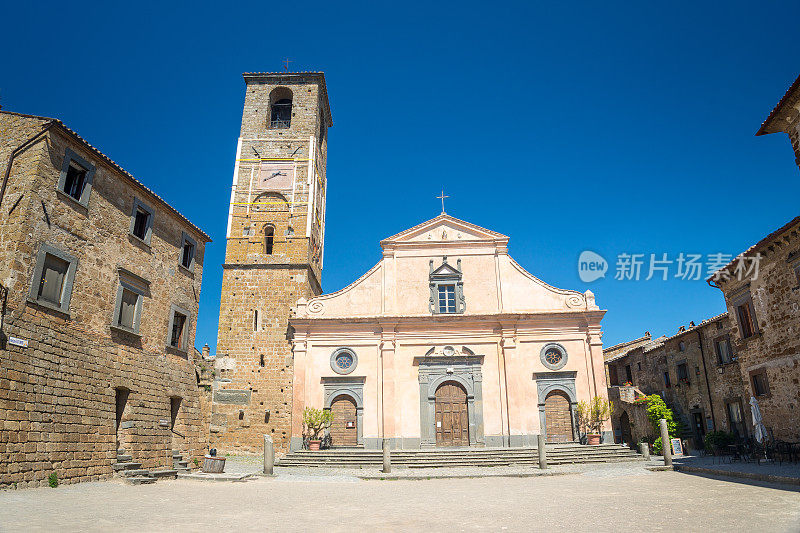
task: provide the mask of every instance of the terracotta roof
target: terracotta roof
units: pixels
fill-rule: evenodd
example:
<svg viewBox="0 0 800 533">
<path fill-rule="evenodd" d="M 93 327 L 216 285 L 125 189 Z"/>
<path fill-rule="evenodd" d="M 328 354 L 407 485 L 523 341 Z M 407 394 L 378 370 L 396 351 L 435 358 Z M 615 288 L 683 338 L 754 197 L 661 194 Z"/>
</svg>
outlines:
<svg viewBox="0 0 800 533">
<path fill-rule="evenodd" d="M 281 71 L 277 72 L 246 72 L 242 74 L 245 79 L 281 77 L 282 78 L 310 78 L 319 80 L 326 116 L 328 126 L 333 126 L 332 116 L 326 84 L 324 72 L 316 71 L 302 71 L 298 72 Z"/>
<path fill-rule="evenodd" d="M 77 140 L 103 160 L 121 173 L 135 185 L 159 201 L 171 212 L 197 232 L 205 242 L 211 242 L 211 238 L 202 230 L 190 221 L 183 215 L 152 190 L 146 186 L 123 168 L 83 138 L 76 132 L 65 125 L 61 120 L 53 118 L 35 115 L 25 114 L 2 110 L 0 110 L 0 113 L 19 116 L 47 121 L 51 121 L 63 131 Z"/>
<path fill-rule="evenodd" d="M 737 256 L 725 266 L 719 269 L 711 276 L 706 279 L 707 283 L 711 284 L 712 280 L 720 273 L 729 269 L 742 257 L 749 257 L 767 245 L 767 243 L 774 241 L 778 237 L 796 225 L 800 223 L 800 216 L 797 216 L 786 224 L 769 234 Z"/>
<path fill-rule="evenodd" d="M 783 107 L 784 105 L 800 86 L 800 76 L 798 76 L 783 96 L 770 113 L 757 132 L 756 136 L 764 135 L 771 133 L 775 133 L 775 131 L 768 131 L 767 127 L 773 119 Z"/>
</svg>

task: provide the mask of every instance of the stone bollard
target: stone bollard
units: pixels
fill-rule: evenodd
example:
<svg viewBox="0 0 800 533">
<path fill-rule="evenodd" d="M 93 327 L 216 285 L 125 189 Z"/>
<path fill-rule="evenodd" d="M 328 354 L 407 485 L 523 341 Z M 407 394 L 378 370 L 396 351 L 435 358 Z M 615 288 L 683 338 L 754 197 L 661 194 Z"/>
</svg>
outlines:
<svg viewBox="0 0 800 533">
<path fill-rule="evenodd" d="M 382 473 L 391 473 L 391 466 L 390 447 L 388 439 L 382 439 L 383 459 L 383 466 Z"/>
<path fill-rule="evenodd" d="M 546 451 L 545 444 L 545 436 L 540 433 L 537 437 L 537 446 L 539 465 L 539 469 L 547 469 Z"/>
<path fill-rule="evenodd" d="M 275 459 L 273 442 L 271 435 L 264 435 L 264 445 L 263 474 L 273 476 L 274 460 Z"/>
<path fill-rule="evenodd" d="M 672 466 L 672 460 L 671 445 L 668 432 L 666 420 L 662 418 L 659 422 L 660 426 L 661 439 L 662 443 L 662 450 L 664 461 L 665 466 Z"/>
<path fill-rule="evenodd" d="M 643 457 L 644 460 L 650 460 L 650 457 L 649 446 L 647 442 L 640 442 L 639 444 L 639 448 L 640 452 Z"/>
</svg>

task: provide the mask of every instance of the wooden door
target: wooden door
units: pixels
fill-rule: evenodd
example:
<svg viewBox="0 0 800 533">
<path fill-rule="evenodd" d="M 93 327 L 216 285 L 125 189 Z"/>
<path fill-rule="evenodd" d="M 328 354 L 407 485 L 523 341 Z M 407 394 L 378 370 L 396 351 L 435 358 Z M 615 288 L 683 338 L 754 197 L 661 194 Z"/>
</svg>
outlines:
<svg viewBox="0 0 800 533">
<path fill-rule="evenodd" d="M 330 428 L 331 440 L 331 446 L 357 446 L 357 422 L 356 405 L 353 399 L 345 395 L 340 395 L 335 398 L 331 405 L 331 412 L 333 416 L 333 421 Z"/>
<path fill-rule="evenodd" d="M 458 384 L 453 382 L 446 382 L 439 387 L 435 394 L 435 408 L 436 442 L 438 446 L 469 446 L 467 399 L 466 391 Z"/>
<path fill-rule="evenodd" d="M 553 391 L 545 398 L 545 408 L 546 432 L 547 442 L 568 442 L 574 440 L 572 426 L 572 419 L 569 400 L 565 393 L 561 391 Z"/>
</svg>

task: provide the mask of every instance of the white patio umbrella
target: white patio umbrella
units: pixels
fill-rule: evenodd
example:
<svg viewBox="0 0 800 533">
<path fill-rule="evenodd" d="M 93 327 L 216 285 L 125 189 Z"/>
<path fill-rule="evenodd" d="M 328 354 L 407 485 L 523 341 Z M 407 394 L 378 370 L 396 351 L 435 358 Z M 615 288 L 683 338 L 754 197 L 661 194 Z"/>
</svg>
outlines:
<svg viewBox="0 0 800 533">
<path fill-rule="evenodd" d="M 762 416 L 757 399 L 751 396 L 750 402 L 754 431 L 754 435 L 757 442 L 762 443 L 767 437 L 766 427 L 764 425 Z"/>
</svg>

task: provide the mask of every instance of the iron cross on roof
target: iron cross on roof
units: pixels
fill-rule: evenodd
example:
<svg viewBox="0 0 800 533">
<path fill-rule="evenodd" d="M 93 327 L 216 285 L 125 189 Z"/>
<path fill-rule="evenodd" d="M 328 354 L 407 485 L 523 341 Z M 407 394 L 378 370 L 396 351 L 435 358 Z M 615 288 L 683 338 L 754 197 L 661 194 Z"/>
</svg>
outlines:
<svg viewBox="0 0 800 533">
<path fill-rule="evenodd" d="M 284 66 L 284 70 L 288 72 L 289 70 L 289 63 L 293 62 L 289 59 L 287 58 L 283 60 Z"/>
<path fill-rule="evenodd" d="M 445 195 L 443 190 L 442 188 L 441 195 L 437 197 L 435 197 L 441 200 L 442 206 L 442 214 L 445 214 L 444 201 L 447 198 L 449 198 L 449 196 Z"/>
</svg>

